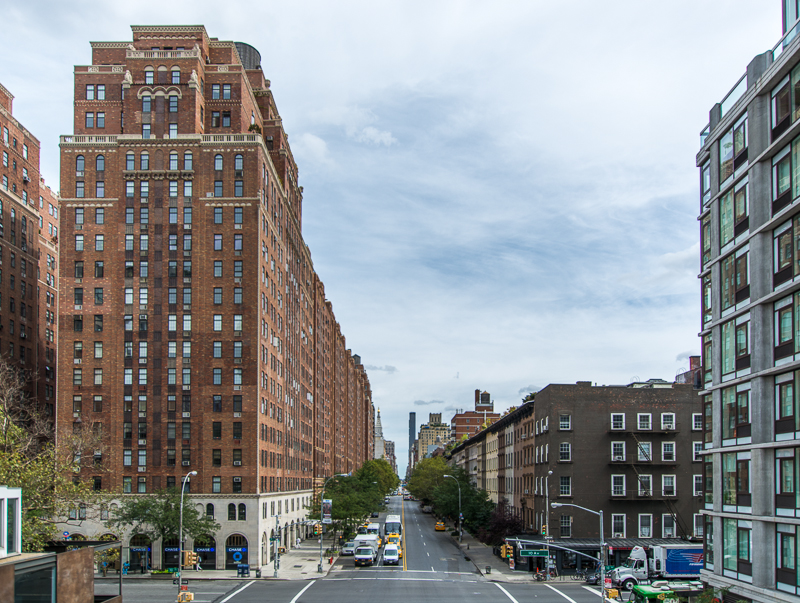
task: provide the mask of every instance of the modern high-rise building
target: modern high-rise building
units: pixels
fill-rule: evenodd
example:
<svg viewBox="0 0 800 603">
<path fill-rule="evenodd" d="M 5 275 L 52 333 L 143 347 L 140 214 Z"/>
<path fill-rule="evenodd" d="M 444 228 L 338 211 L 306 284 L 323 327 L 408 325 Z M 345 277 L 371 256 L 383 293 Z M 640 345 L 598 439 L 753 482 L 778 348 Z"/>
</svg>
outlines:
<svg viewBox="0 0 800 603">
<path fill-rule="evenodd" d="M 800 601 L 800 583 L 798 543 L 800 536 L 800 281 L 800 87 L 800 27 L 797 0 L 785 0 L 783 4 L 783 36 L 774 47 L 756 56 L 724 99 L 712 107 L 696 159 L 700 172 L 700 195 L 702 312 L 705 494 L 705 567 L 701 578 L 710 585 L 730 588 L 730 600 L 777 601 Z"/>
<path fill-rule="evenodd" d="M 100 488 L 134 495 L 180 485 L 185 474 L 196 471 L 189 485 L 192 499 L 223 526 L 211 541 L 194 544 L 208 567 L 235 567 L 237 562 L 266 563 L 271 557 L 269 541 L 278 527 L 285 547 L 307 531 L 303 523 L 315 484 L 336 472 L 352 471 L 372 456 L 373 411 L 369 381 L 359 358 L 350 352 L 302 235 L 302 189 L 287 135 L 255 47 L 209 37 L 203 26 L 133 26 L 133 41 L 92 43 L 92 64 L 75 67 L 74 134 L 61 137 L 61 188 L 63 192 L 61 346 L 58 426 L 63 432 L 91 428 L 104 434 L 107 445 L 97 462 L 85 463 L 80 474 Z M 176 565 L 175 542 L 148 543 L 142 535 L 123 534 L 134 567 L 152 552 L 151 565 Z"/>
<path fill-rule="evenodd" d="M 0 150 L 2 157 L 0 169 L 0 304 L 2 311 L 0 318 L 0 353 L 5 361 L 26 373 L 25 394 L 37 402 L 41 411 L 53 417 L 56 398 L 58 271 L 59 201 L 57 195 L 46 185 L 40 175 L 40 141 L 14 117 L 12 112 L 14 95 L 0 84 Z"/>
<path fill-rule="evenodd" d="M 406 471 L 407 478 L 411 473 L 415 463 L 415 453 L 416 425 L 416 412 L 409 412 L 409 431 L 408 454 L 408 463 Z"/>
</svg>

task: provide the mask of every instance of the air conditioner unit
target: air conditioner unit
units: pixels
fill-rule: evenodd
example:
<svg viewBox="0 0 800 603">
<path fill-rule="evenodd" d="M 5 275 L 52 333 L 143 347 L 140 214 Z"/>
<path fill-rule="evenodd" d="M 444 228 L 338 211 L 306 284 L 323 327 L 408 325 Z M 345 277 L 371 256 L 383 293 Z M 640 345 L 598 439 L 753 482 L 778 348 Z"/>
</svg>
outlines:
<svg viewBox="0 0 800 603">
<path fill-rule="evenodd" d="M 624 456 L 622 456 L 616 455 L 618 456 L 614 456 L 613 459 L 615 461 L 624 461 Z"/>
<path fill-rule="evenodd" d="M 182 462 L 182 466 L 189 466 L 191 461 L 185 460 L 183 461 Z"/>
<path fill-rule="evenodd" d="M 233 465 L 236 466 L 241 466 L 242 462 L 243 461 L 233 461 Z"/>
<path fill-rule="evenodd" d="M 182 414 L 182 418 L 189 418 L 191 417 L 191 413 L 189 412 L 183 412 Z"/>
<path fill-rule="evenodd" d="M 624 538 L 624 533 L 614 533 L 613 536 L 615 538 Z"/>
<path fill-rule="evenodd" d="M 139 439 L 138 441 L 138 445 L 141 446 L 145 446 L 146 444 L 146 439 Z"/>
<path fill-rule="evenodd" d="M 241 413 L 239 412 L 234 412 L 233 414 L 234 418 L 239 418 L 241 417 Z"/>
<path fill-rule="evenodd" d="M 241 477 L 234 477 L 233 480 L 233 482 L 238 483 L 240 483 L 242 479 Z"/>
<path fill-rule="evenodd" d="M 84 176 L 84 172 L 82 171 L 76 171 L 76 177 L 82 177 Z"/>
<path fill-rule="evenodd" d="M 235 177 L 239 178 L 243 178 L 243 170 L 235 170 Z"/>
</svg>

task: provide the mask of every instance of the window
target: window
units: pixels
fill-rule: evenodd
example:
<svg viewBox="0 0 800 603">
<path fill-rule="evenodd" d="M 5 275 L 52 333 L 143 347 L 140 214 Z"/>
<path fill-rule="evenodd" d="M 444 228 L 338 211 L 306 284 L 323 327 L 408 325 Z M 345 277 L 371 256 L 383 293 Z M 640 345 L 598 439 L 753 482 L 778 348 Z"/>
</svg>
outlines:
<svg viewBox="0 0 800 603">
<path fill-rule="evenodd" d="M 571 515 L 561 515 L 560 520 L 560 538 L 570 538 L 572 534 L 571 533 L 571 529 L 572 519 Z"/>
<path fill-rule="evenodd" d="M 233 317 L 233 328 L 234 332 L 241 332 L 243 329 L 243 314 L 235 314 Z"/>
<path fill-rule="evenodd" d="M 612 492 L 612 496 L 625 496 L 626 494 L 625 475 L 621 474 L 617 475 L 612 475 L 611 478 Z"/>
<path fill-rule="evenodd" d="M 213 384 L 216 385 L 221 385 L 222 381 L 221 376 L 222 372 L 222 368 L 214 368 L 212 369 L 213 377 Z"/>
<path fill-rule="evenodd" d="M 665 462 L 675 462 L 675 442 L 662 442 L 662 460 Z"/>
<path fill-rule="evenodd" d="M 223 195 L 223 182 L 220 180 L 218 180 L 214 182 L 214 197 L 222 197 Z"/>
<path fill-rule="evenodd" d="M 178 124 L 176 123 L 169 123 L 168 128 L 168 137 L 171 139 L 176 139 L 178 135 Z"/>
<path fill-rule="evenodd" d="M 773 216 L 792 203 L 792 201 L 800 196 L 800 180 L 796 171 L 800 168 L 798 164 L 800 160 L 800 136 L 776 154 L 772 160 L 772 210 Z"/>
<path fill-rule="evenodd" d="M 235 304 L 242 304 L 242 288 L 240 287 L 235 287 L 234 289 L 233 302 Z"/>
<path fill-rule="evenodd" d="M 626 514 L 612 514 L 612 536 L 615 538 L 625 538 L 626 526 Z"/>
<path fill-rule="evenodd" d="M 662 490 L 663 496 L 676 496 L 676 484 L 675 475 L 662 475 Z"/>
<path fill-rule="evenodd" d="M 221 358 L 222 356 L 222 342 L 220 341 L 214 341 L 213 344 L 213 357 L 216 358 Z"/>
<path fill-rule="evenodd" d="M 212 98 L 213 100 L 217 100 L 221 98 L 220 95 L 220 84 L 212 84 Z"/>
<path fill-rule="evenodd" d="M 723 518 L 723 569 L 750 576 L 752 572 L 751 529 L 751 521 Z"/>
<path fill-rule="evenodd" d="M 693 462 L 700 462 L 703 460 L 702 453 L 704 448 L 703 443 L 704 442 L 696 441 L 693 444 Z"/>
<path fill-rule="evenodd" d="M 104 100 L 106 99 L 105 92 L 105 85 L 103 84 L 98 84 L 96 88 L 97 88 L 97 100 Z"/>
<path fill-rule="evenodd" d="M 223 222 L 223 208 L 219 207 L 215 207 L 214 210 L 214 224 L 222 224 Z"/>
<path fill-rule="evenodd" d="M 242 197 L 243 195 L 243 181 L 241 180 L 235 180 L 234 183 L 234 196 L 237 197 Z"/>
<path fill-rule="evenodd" d="M 798 331 L 800 327 L 800 294 L 797 292 L 774 303 L 774 362 L 779 365 L 784 358 L 792 358 L 794 354 L 800 351 L 800 339 Z"/>
<path fill-rule="evenodd" d="M 692 431 L 703 431 L 703 413 L 692 413 Z"/>
<path fill-rule="evenodd" d="M 242 439 L 242 423 L 240 422 L 233 422 L 233 429 L 232 431 L 233 439 Z"/>
<path fill-rule="evenodd" d="M 151 101 L 151 96 L 149 95 L 145 95 L 143 96 L 142 97 L 142 112 L 146 113 L 150 113 L 152 104 Z"/>
<path fill-rule="evenodd" d="M 748 178 L 745 178 L 733 188 L 728 190 L 720 199 L 720 247 L 723 248 L 735 238 L 749 229 Z"/>
<path fill-rule="evenodd" d="M 611 413 L 611 426 L 612 430 L 625 430 L 625 414 L 621 413 Z"/>
<path fill-rule="evenodd" d="M 93 128 L 94 126 L 94 112 L 86 112 L 85 115 L 85 127 L 88 128 Z"/>
<path fill-rule="evenodd" d="M 798 107 L 800 103 L 800 90 L 798 90 L 799 68 L 795 67 L 790 74 L 786 75 L 782 81 L 771 90 L 771 140 L 775 140 L 788 129 L 792 122 L 796 119 Z M 797 19 L 788 18 L 787 22 L 792 23 Z M 789 17 L 789 10 L 786 15 Z"/>
<path fill-rule="evenodd" d="M 231 99 L 231 84 L 223 84 L 223 93 L 222 98 L 225 99 Z"/>
<path fill-rule="evenodd" d="M 233 348 L 234 352 L 233 357 L 236 358 L 242 358 L 242 345 L 243 345 L 241 341 L 235 341 L 233 344 Z"/>
<path fill-rule="evenodd" d="M 234 234 L 234 251 L 242 251 L 243 238 L 243 234 Z"/>
<path fill-rule="evenodd" d="M 105 121 L 105 113 L 103 112 L 98 112 L 97 114 L 96 123 L 96 127 L 99 128 L 104 128 L 105 126 L 104 119 Z"/>
<path fill-rule="evenodd" d="M 242 278 L 243 268 L 243 262 L 240 260 L 234 260 L 234 278 Z"/>
<path fill-rule="evenodd" d="M 212 493 L 221 493 L 221 477 L 217 476 L 212 476 Z M 216 464 L 215 464 L 215 466 L 221 466 Z M 213 510 L 213 504 L 212 507 Z M 217 452 L 219 451 L 214 451 Z"/>
<path fill-rule="evenodd" d="M 213 330 L 216 331 L 222 331 L 222 315 L 220 314 L 216 314 L 214 315 L 213 316 Z"/>
<path fill-rule="evenodd" d="M 741 302 L 750 298 L 749 279 L 748 248 L 744 247 L 735 253 L 728 256 L 721 261 L 721 276 L 722 284 L 721 299 L 723 312 Z"/>
<path fill-rule="evenodd" d="M 571 476 L 560 476 L 560 483 L 559 496 L 571 496 Z"/>
<path fill-rule="evenodd" d="M 234 368 L 233 381 L 234 385 L 241 385 L 242 383 L 242 379 L 243 369 L 241 368 Z"/>
<path fill-rule="evenodd" d="M 216 287 L 214 288 L 213 289 L 213 304 L 218 305 L 222 304 L 222 298 L 223 296 L 221 287 Z"/>
<path fill-rule="evenodd" d="M 214 234 L 213 247 L 214 251 L 221 251 L 223 248 L 223 235 L 221 234 Z"/>
<path fill-rule="evenodd" d="M 131 493 L 132 491 L 132 477 L 127 476 L 123 476 L 123 493 Z"/>
<path fill-rule="evenodd" d="M 220 112 L 218 111 L 212 111 L 211 116 L 211 127 L 219 127 L 220 123 Z"/>
<path fill-rule="evenodd" d="M 82 181 L 76 181 L 76 198 L 85 198 L 85 183 Z M 7 190 L 7 184 L 4 183 L 4 186 Z"/>
<path fill-rule="evenodd" d="M 652 476 L 648 474 L 638 474 L 639 492 L 639 496 L 652 496 Z"/>
<path fill-rule="evenodd" d="M 230 127 L 231 125 L 231 112 L 229 111 L 223 111 L 222 114 L 222 127 Z"/>
<path fill-rule="evenodd" d="M 170 95 L 172 96 L 169 96 L 169 112 L 174 113 L 178 112 L 178 97 L 174 95 Z"/>
<path fill-rule="evenodd" d="M 87 100 L 94 100 L 95 98 L 95 86 L 93 85 L 86 85 L 86 89 L 85 98 Z"/>
<path fill-rule="evenodd" d="M 571 430 L 571 414 L 559 414 L 559 430 L 563 431 L 567 431 Z"/>
<path fill-rule="evenodd" d="M 562 442 L 559 446 L 559 461 L 564 462 L 571 462 L 571 444 L 567 442 Z"/>
<path fill-rule="evenodd" d="M 693 477 L 693 496 L 697 497 L 703 495 L 703 474 L 694 474 Z"/>
<path fill-rule="evenodd" d="M 214 158 L 214 170 L 218 171 L 222 171 L 223 169 L 223 157 L 221 154 L 217 154 Z"/>
<path fill-rule="evenodd" d="M 612 461 L 625 461 L 626 457 L 626 446 L 624 441 L 620 442 L 612 442 L 611 447 Z"/>
<path fill-rule="evenodd" d="M 103 303 L 103 288 L 95 288 L 94 291 L 94 301 L 95 305 L 102 305 Z"/>
<path fill-rule="evenodd" d="M 650 413 L 639 413 L 637 416 L 637 425 L 639 431 L 646 431 L 652 429 L 652 422 Z"/>
<path fill-rule="evenodd" d="M 676 526 L 675 517 L 670 514 L 662 514 L 662 538 L 676 538 Z"/>
<path fill-rule="evenodd" d="M 142 138 L 145 139 L 150 139 L 151 137 L 151 128 L 150 124 L 143 124 L 142 127 Z"/>
<path fill-rule="evenodd" d="M 652 460 L 652 442 L 638 442 L 638 461 L 643 462 L 648 462 Z"/>
<path fill-rule="evenodd" d="M 188 171 L 193 170 L 193 157 L 191 152 L 185 152 L 184 155 L 184 165 L 183 170 Z"/>
<path fill-rule="evenodd" d="M 727 453 L 722 455 L 722 491 L 723 505 L 751 507 L 750 452 L 741 453 Z"/>
<path fill-rule="evenodd" d="M 641 538 L 652 538 L 652 514 L 639 514 L 638 518 L 639 536 Z"/>
<path fill-rule="evenodd" d="M 154 84 L 154 72 L 152 68 L 146 68 L 145 73 L 145 84 Z"/>
<path fill-rule="evenodd" d="M 675 430 L 675 413 L 661 413 L 661 426 L 662 430 Z"/>
</svg>

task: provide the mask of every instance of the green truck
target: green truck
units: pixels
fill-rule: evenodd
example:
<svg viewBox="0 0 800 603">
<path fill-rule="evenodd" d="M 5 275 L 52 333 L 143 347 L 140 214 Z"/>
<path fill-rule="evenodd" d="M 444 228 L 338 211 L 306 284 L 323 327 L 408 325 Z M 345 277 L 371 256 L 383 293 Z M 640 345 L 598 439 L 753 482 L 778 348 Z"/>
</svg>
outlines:
<svg viewBox="0 0 800 603">
<path fill-rule="evenodd" d="M 692 603 L 703 593 L 703 586 L 701 582 L 697 581 L 669 581 L 658 580 L 648 584 L 636 584 L 632 589 L 631 601 L 638 603 L 681 603 L 685 601 Z"/>
</svg>

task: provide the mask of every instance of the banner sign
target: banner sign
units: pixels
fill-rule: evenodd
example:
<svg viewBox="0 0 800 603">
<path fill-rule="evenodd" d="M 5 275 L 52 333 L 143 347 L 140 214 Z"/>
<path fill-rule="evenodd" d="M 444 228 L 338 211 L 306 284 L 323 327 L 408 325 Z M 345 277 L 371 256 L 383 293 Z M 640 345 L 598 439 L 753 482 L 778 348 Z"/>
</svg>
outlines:
<svg viewBox="0 0 800 603">
<path fill-rule="evenodd" d="M 331 515 L 332 511 L 332 499 L 323 499 L 322 510 L 322 524 L 332 524 L 332 519 Z"/>
</svg>

